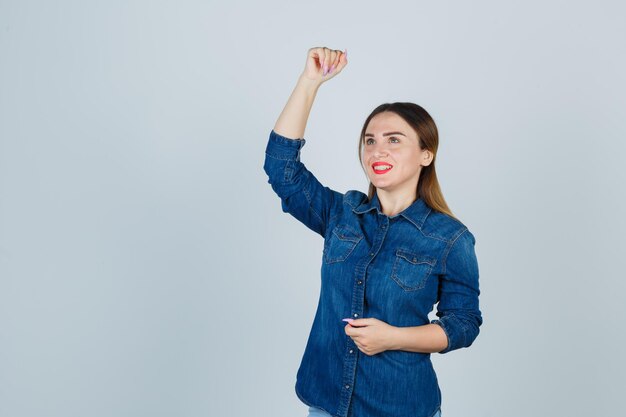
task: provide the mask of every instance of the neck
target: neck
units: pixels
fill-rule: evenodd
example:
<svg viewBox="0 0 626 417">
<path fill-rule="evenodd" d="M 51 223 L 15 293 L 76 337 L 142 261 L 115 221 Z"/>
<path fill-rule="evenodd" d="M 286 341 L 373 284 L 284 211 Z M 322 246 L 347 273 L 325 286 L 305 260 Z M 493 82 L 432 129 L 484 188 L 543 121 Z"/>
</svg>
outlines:
<svg viewBox="0 0 626 417">
<path fill-rule="evenodd" d="M 383 213 L 388 216 L 394 216 L 401 212 L 415 202 L 417 198 L 416 189 L 411 193 L 395 193 L 377 189 L 376 193 Z"/>
</svg>

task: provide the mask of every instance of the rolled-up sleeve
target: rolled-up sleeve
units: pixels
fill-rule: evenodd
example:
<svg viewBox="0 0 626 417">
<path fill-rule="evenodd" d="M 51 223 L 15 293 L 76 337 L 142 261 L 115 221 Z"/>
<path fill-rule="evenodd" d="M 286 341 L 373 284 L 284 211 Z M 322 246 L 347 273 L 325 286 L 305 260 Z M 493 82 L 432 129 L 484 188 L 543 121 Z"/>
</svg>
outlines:
<svg viewBox="0 0 626 417">
<path fill-rule="evenodd" d="M 439 303 L 437 309 L 438 320 L 432 320 L 431 323 L 440 325 L 448 337 L 448 346 L 438 353 L 446 353 L 460 348 L 469 347 L 479 334 L 479 328 L 483 321 L 481 312 L 479 308 L 479 272 L 477 260 L 475 253 L 475 239 L 468 229 L 464 229 L 455 240 L 451 241 L 444 263 L 444 271 L 440 277 L 439 296 Z"/>
<path fill-rule="evenodd" d="M 268 182 L 281 200 L 281 205 L 283 212 L 289 213 L 312 230 L 324 237 L 329 219 L 341 204 L 343 199 L 343 194 L 322 185 L 300 160 L 300 151 L 306 142 L 305 139 L 293 139 L 285 137 L 271 130 L 265 152 L 264 170 L 268 176 Z"/>
</svg>

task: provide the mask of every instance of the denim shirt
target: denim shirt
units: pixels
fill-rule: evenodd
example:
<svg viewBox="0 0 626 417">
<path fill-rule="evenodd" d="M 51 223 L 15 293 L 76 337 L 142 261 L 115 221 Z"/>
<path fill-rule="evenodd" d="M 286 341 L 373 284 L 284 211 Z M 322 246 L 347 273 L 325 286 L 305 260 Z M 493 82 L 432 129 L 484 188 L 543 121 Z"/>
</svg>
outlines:
<svg viewBox="0 0 626 417">
<path fill-rule="evenodd" d="M 319 302 L 308 340 L 297 375 L 295 390 L 301 401 L 308 405 L 320 408 L 335 416 L 378 417 L 382 416 L 431 417 L 441 406 L 441 394 L 429 354 L 397 350 L 389 350 L 373 355 L 361 353 L 350 337 L 345 334 L 343 318 L 376 318 L 397 327 L 425 325 L 429 323 L 428 315 L 437 301 L 437 320 L 429 321 L 442 327 L 449 343 L 442 353 L 470 346 L 478 335 L 482 319 L 479 307 L 479 272 L 474 249 L 475 239 L 466 226 L 450 216 L 433 210 L 420 198 L 399 214 L 390 217 L 383 213 L 376 195 L 369 202 L 366 194 L 353 189 L 343 194 L 322 185 L 300 160 L 300 151 L 306 140 L 286 138 L 271 130 L 266 150 L 264 168 L 272 188 L 281 199 L 282 211 L 288 213 L 324 238 L 321 265 L 321 285 Z"/>
</svg>

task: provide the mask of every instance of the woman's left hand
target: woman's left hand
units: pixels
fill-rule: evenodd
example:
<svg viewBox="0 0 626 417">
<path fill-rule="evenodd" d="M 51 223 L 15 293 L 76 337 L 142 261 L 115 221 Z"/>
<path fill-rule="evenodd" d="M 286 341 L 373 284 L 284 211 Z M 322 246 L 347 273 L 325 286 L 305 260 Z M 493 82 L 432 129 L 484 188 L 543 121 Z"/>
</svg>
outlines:
<svg viewBox="0 0 626 417">
<path fill-rule="evenodd" d="M 345 327 L 345 333 L 352 338 L 360 351 L 370 356 L 391 349 L 393 345 L 393 335 L 395 327 L 375 318 L 352 319 Z"/>
</svg>

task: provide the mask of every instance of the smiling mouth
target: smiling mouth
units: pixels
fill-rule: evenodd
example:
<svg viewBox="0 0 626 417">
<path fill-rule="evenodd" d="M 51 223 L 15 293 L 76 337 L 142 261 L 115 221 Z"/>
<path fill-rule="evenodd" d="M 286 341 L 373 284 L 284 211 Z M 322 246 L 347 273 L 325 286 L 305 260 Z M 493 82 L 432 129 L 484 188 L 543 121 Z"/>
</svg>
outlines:
<svg viewBox="0 0 626 417">
<path fill-rule="evenodd" d="M 371 166 L 375 174 L 384 174 L 390 171 L 393 167 L 394 166 L 384 163 L 376 163 Z"/>
</svg>

